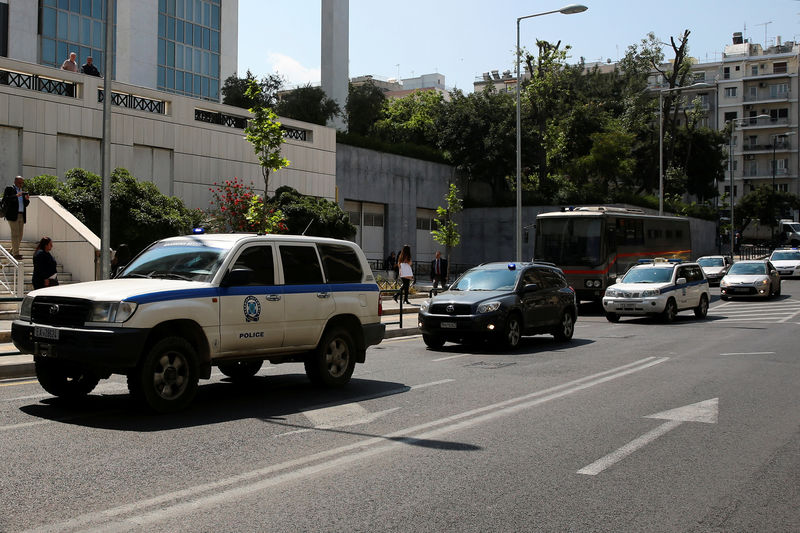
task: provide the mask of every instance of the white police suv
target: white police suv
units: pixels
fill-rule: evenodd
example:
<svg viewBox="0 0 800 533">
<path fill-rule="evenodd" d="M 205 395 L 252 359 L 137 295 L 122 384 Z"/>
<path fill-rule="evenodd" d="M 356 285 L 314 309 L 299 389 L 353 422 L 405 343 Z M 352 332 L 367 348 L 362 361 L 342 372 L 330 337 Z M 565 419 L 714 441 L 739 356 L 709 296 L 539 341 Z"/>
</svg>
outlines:
<svg viewBox="0 0 800 533">
<path fill-rule="evenodd" d="M 800 248 L 795 248 L 785 247 L 775 249 L 770 256 L 769 260 L 777 270 L 781 277 L 785 277 L 800 276 Z"/>
<path fill-rule="evenodd" d="M 667 322 L 672 322 L 679 311 L 690 309 L 694 311 L 696 317 L 703 318 L 707 315 L 709 303 L 709 284 L 699 263 L 686 263 L 675 260 L 656 259 L 651 261 L 643 261 L 631 267 L 621 280 L 607 288 L 602 300 L 606 318 L 611 322 L 617 322 L 622 315 L 659 315 Z"/>
<path fill-rule="evenodd" d="M 116 279 L 64 285 L 32 291 L 22 303 L 19 319 L 12 323 L 12 340 L 21 353 L 33 353 L 38 381 L 52 395 L 71 398 L 87 395 L 101 380 L 113 374 L 126 374 L 130 393 L 155 411 L 166 412 L 184 408 L 196 394 L 199 378 L 210 378 L 212 365 L 234 380 L 252 377 L 266 360 L 272 363 L 303 362 L 310 381 L 325 386 L 342 386 L 350 380 L 356 362 L 364 363 L 367 347 L 380 343 L 385 332 L 379 316 L 379 289 L 361 249 L 354 243 L 332 239 L 286 235 L 210 234 L 169 238 L 154 243 L 133 259 Z"/>
</svg>

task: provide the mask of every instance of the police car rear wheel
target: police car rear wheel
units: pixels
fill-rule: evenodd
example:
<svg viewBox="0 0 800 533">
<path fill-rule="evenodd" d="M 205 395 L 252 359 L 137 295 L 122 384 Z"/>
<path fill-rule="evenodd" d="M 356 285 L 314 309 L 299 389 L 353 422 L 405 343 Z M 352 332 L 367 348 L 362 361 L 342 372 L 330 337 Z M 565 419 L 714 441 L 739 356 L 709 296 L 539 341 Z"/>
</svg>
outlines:
<svg viewBox="0 0 800 533">
<path fill-rule="evenodd" d="M 137 388 L 141 390 L 141 397 L 150 408 L 161 413 L 177 411 L 187 406 L 193 399 L 197 391 L 199 379 L 197 357 L 194 349 L 190 343 L 181 337 L 167 337 L 157 342 L 146 355 L 138 370 L 139 384 Z"/>
<path fill-rule="evenodd" d="M 708 308 L 708 300 L 705 294 L 702 294 L 700 300 L 699 304 L 694 310 L 695 316 L 698 318 L 704 318 L 707 316 Z"/>
<path fill-rule="evenodd" d="M 55 396 L 70 399 L 76 399 L 88 395 L 98 384 L 99 378 L 92 372 L 76 364 L 71 364 L 67 362 L 50 360 L 40 357 L 35 357 L 34 360 L 37 379 L 42 387 L 49 393 Z"/>
<path fill-rule="evenodd" d="M 349 382 L 355 368 L 355 345 L 349 332 L 340 328 L 333 328 L 326 332 L 316 351 L 308 356 L 305 362 L 305 368 L 307 376 L 314 384 L 329 387 L 335 387 L 342 386 Z"/>
<path fill-rule="evenodd" d="M 263 361 L 260 360 L 256 361 L 242 361 L 231 363 L 217 365 L 220 372 L 232 379 L 246 379 L 255 376 L 262 367 Z"/>
</svg>

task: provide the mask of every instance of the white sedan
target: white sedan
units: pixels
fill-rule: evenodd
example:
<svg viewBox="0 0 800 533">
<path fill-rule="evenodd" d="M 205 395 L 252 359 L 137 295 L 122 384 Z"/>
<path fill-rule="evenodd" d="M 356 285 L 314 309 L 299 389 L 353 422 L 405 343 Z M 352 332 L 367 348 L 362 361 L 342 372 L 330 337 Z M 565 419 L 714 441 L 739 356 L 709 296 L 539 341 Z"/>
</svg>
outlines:
<svg viewBox="0 0 800 533">
<path fill-rule="evenodd" d="M 782 277 L 796 276 L 800 276 L 800 249 L 796 248 L 784 248 L 774 250 L 769 259 Z"/>
</svg>

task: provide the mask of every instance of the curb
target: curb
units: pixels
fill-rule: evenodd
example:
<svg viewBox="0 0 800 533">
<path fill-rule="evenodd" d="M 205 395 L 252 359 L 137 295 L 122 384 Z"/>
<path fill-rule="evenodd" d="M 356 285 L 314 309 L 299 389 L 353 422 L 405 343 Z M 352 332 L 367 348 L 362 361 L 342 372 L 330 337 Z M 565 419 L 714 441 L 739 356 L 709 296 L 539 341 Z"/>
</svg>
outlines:
<svg viewBox="0 0 800 533">
<path fill-rule="evenodd" d="M 399 329 L 387 330 L 384 335 L 384 340 L 394 338 L 420 334 L 420 331 L 418 327 L 412 328 L 405 328 Z"/>
</svg>

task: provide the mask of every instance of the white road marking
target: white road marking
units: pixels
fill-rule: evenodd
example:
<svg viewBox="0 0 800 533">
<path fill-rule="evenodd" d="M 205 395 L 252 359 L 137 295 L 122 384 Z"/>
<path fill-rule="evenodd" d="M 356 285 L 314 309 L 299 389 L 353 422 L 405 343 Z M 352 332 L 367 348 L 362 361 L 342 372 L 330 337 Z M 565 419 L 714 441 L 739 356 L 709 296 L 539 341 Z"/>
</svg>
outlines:
<svg viewBox="0 0 800 533">
<path fill-rule="evenodd" d="M 775 352 L 733 352 L 729 353 L 722 353 L 719 355 L 723 356 L 742 355 L 768 355 L 775 354 Z"/>
<path fill-rule="evenodd" d="M 460 355 L 456 355 L 439 358 L 431 360 L 433 362 L 437 362 L 442 361 L 459 358 L 475 355 L 477 354 L 458 354 Z"/>
<path fill-rule="evenodd" d="M 647 416 L 644 418 L 664 419 L 669 421 L 648 432 L 608 455 L 577 471 L 578 474 L 591 475 L 596 475 L 663 435 L 676 428 L 685 422 L 698 422 L 716 424 L 718 417 L 718 398 L 709 400 Z"/>
<path fill-rule="evenodd" d="M 319 473 L 350 464 L 361 462 L 370 457 L 390 452 L 415 441 L 432 439 L 526 410 L 537 406 L 661 364 L 670 358 L 647 357 L 641 360 L 542 390 L 403 429 L 389 434 L 365 439 L 346 445 L 199 485 L 104 510 L 74 517 L 63 522 L 50 524 L 29 531 L 43 532 L 93 528 L 97 531 L 119 531 L 145 527 L 149 524 L 162 522 L 167 519 L 243 498 L 255 493 L 288 481 L 302 480 Z"/>
</svg>

